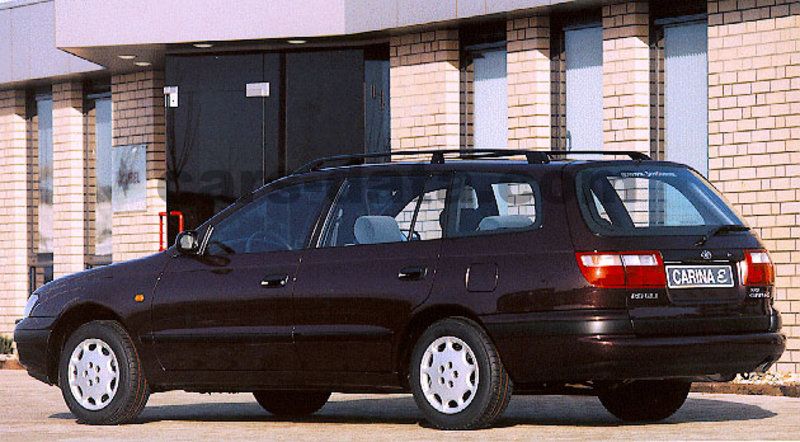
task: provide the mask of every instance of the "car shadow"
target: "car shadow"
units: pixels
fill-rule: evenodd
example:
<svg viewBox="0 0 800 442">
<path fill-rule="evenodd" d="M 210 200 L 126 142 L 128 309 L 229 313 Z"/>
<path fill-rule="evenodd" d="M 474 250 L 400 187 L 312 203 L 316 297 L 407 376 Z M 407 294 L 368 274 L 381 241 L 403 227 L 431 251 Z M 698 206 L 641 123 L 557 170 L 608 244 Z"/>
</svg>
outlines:
<svg viewBox="0 0 800 442">
<path fill-rule="evenodd" d="M 413 399 L 407 395 L 393 395 L 366 399 L 362 396 L 356 399 L 349 400 L 344 396 L 326 404 L 320 412 L 309 417 L 285 419 L 266 414 L 255 402 L 209 402 L 190 404 L 162 405 L 148 406 L 132 424 L 142 424 L 164 421 L 225 422 L 289 422 L 323 424 L 390 424 L 427 426 Z M 493 427 L 511 427 L 521 425 L 601 427 L 613 427 L 625 425 L 653 425 L 653 423 L 641 424 L 624 423 L 609 414 L 595 397 L 577 396 L 516 396 L 501 419 Z M 695 422 L 716 422 L 757 420 L 775 417 L 775 413 L 752 404 L 698 397 L 690 397 L 675 415 L 655 425 L 665 425 Z M 75 419 L 71 413 L 58 413 L 48 416 L 52 419 Z"/>
</svg>

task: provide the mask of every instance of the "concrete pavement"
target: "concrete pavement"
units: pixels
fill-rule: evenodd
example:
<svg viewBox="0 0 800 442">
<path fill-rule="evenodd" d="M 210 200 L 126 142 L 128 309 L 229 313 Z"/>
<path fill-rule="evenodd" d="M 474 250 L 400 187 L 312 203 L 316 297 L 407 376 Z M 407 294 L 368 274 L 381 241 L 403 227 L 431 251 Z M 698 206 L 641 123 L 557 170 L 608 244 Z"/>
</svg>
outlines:
<svg viewBox="0 0 800 442">
<path fill-rule="evenodd" d="M 472 432 L 443 432 L 426 428 L 410 395 L 334 395 L 321 412 L 308 419 L 296 421 L 281 421 L 264 412 L 249 394 L 224 394 L 204 395 L 179 392 L 162 393 L 151 396 L 148 406 L 135 424 L 113 427 L 95 427 L 76 424 L 63 401 L 59 390 L 34 380 L 23 371 L 0 369 L 0 441 L 67 440 L 225 440 L 244 439 L 277 440 L 400 440 L 404 441 L 442 439 L 447 440 L 573 439 L 800 439 L 800 398 L 726 395 L 693 393 L 681 410 L 665 422 L 645 425 L 624 425 L 606 412 L 595 397 L 546 396 L 542 397 L 514 397 L 508 409 L 495 428 Z"/>
</svg>

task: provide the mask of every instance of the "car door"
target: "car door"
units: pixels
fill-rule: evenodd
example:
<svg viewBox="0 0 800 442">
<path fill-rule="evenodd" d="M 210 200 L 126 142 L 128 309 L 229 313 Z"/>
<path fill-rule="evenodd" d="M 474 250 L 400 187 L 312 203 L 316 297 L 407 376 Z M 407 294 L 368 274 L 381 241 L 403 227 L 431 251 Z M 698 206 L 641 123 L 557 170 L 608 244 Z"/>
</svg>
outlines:
<svg viewBox="0 0 800 442">
<path fill-rule="evenodd" d="M 431 302 L 440 303 L 456 302 L 467 306 L 478 315 L 503 311 L 518 298 L 538 299 L 530 294 L 541 284 L 540 279 L 563 263 L 557 238 L 542 229 L 542 215 L 541 192 L 537 178 L 531 175 L 477 171 L 459 171 L 454 175 L 453 194 L 454 203 L 449 209 L 446 244 L 441 256 L 442 262 Z"/>
<path fill-rule="evenodd" d="M 353 176 L 344 181 L 330 212 L 316 249 L 311 249 L 305 254 L 294 294 L 296 317 L 295 337 L 302 371 L 321 373 L 352 372 L 389 372 L 393 370 L 392 352 L 412 310 L 426 299 L 433 283 L 442 234 L 440 220 L 450 179 L 448 175 L 419 174 L 410 176 L 392 175 Z M 358 383 L 359 378 L 340 377 L 346 383 Z"/>
<path fill-rule="evenodd" d="M 285 186 L 266 192 L 249 203 L 236 206 L 209 225 L 200 254 L 196 256 L 176 256 L 168 266 L 157 285 L 152 309 L 153 337 L 159 360 L 166 370 L 288 371 L 297 368 L 297 360 L 293 345 L 291 295 L 301 257 L 332 187 L 330 181 L 315 181 Z"/>
<path fill-rule="evenodd" d="M 427 304 L 458 304 L 468 307 L 487 328 L 507 366 L 521 367 L 526 374 L 562 367 L 565 362 L 537 355 L 568 354 L 558 350 L 564 341 L 543 341 L 536 332 L 517 334 L 506 339 L 498 339 L 491 333 L 496 325 L 539 312 L 551 319 L 553 309 L 578 309 L 592 307 L 582 303 L 585 293 L 572 289 L 576 282 L 567 277 L 576 266 L 574 250 L 569 236 L 568 225 L 560 199 L 559 175 L 538 167 L 527 167 L 505 172 L 483 171 L 462 171 L 454 175 L 446 238 L 443 245 L 436 281 Z"/>
</svg>

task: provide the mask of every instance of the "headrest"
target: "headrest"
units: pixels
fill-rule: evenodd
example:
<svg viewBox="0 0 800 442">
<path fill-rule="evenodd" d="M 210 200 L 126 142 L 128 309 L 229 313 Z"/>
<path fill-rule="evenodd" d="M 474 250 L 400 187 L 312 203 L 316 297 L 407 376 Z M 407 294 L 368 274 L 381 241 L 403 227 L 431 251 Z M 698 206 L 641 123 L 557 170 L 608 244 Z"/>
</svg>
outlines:
<svg viewBox="0 0 800 442">
<path fill-rule="evenodd" d="M 483 218 L 480 222 L 478 228 L 479 231 L 489 231 L 505 229 L 520 229 L 533 226 L 533 221 L 528 216 L 522 215 L 504 215 L 502 216 L 491 216 Z"/>
<path fill-rule="evenodd" d="M 464 186 L 461 192 L 458 204 L 459 209 L 463 210 L 466 209 L 478 209 L 479 205 L 477 193 L 473 187 L 469 186 Z"/>
<path fill-rule="evenodd" d="M 374 244 L 404 241 L 405 239 L 396 220 L 392 217 L 388 216 L 362 216 L 357 218 L 354 227 L 354 233 L 355 239 L 358 244 Z"/>
</svg>

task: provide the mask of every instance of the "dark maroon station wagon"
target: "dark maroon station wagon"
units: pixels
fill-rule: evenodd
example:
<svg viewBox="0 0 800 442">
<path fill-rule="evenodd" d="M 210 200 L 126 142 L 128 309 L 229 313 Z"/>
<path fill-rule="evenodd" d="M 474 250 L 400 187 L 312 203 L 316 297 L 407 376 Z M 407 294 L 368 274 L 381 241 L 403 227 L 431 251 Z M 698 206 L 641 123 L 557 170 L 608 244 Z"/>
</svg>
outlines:
<svg viewBox="0 0 800 442">
<path fill-rule="evenodd" d="M 436 428 L 467 429 L 490 426 L 503 412 L 514 394 L 596 394 L 609 411 L 624 421 L 660 420 L 673 414 L 685 401 L 692 381 L 732 379 L 737 373 L 767 370 L 786 348 L 779 315 L 773 307 L 774 271 L 768 252 L 707 180 L 685 165 L 656 161 L 638 153 L 596 153 L 584 160 L 566 160 L 563 152 L 477 150 L 413 152 L 431 161 L 374 163 L 375 155 L 323 159 L 245 196 L 194 231 L 180 233 L 175 246 L 162 253 L 61 278 L 35 291 L 15 332 L 20 359 L 33 377 L 61 388 L 65 401 L 81 423 L 116 424 L 134 420 L 152 392 L 178 389 L 197 392 L 253 392 L 258 403 L 274 415 L 296 417 L 319 411 L 333 392 L 411 392 L 426 419 Z"/>
</svg>

